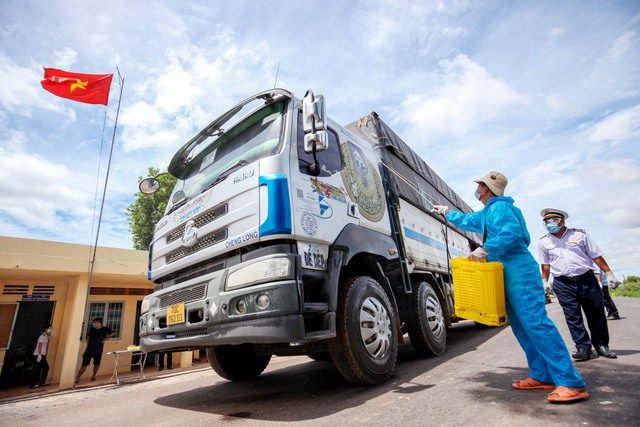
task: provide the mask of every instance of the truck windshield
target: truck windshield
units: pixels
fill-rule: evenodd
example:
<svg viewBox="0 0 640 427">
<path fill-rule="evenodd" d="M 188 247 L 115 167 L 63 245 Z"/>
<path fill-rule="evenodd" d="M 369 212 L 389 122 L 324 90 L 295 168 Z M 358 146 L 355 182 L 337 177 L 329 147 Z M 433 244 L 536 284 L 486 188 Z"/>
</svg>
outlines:
<svg viewBox="0 0 640 427">
<path fill-rule="evenodd" d="M 183 179 L 178 180 L 167 206 L 168 213 L 222 180 L 238 168 L 262 158 L 274 155 L 280 150 L 284 107 L 285 102 L 278 102 L 267 106 L 257 111 L 238 123 L 225 133 L 213 135 L 209 144 L 203 143 L 196 147 L 183 175 Z"/>
</svg>

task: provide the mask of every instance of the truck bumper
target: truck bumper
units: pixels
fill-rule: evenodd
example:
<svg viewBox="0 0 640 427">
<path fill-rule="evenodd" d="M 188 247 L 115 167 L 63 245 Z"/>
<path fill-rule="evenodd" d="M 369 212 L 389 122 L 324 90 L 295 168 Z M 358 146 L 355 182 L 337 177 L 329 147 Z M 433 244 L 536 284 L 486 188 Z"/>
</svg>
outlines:
<svg viewBox="0 0 640 427">
<path fill-rule="evenodd" d="M 275 318 L 257 319 L 245 321 L 240 324 L 226 324 L 215 326 L 201 330 L 198 335 L 190 336 L 177 336 L 170 338 L 173 334 L 158 334 L 141 337 L 141 348 L 146 352 L 171 348 L 190 347 L 202 347 L 218 345 L 249 343 L 264 344 L 272 343 L 295 342 L 300 341 L 305 337 L 303 315 L 287 315 Z"/>
<path fill-rule="evenodd" d="M 184 347 L 199 347 L 215 345 L 254 343 L 284 343 L 301 341 L 305 335 L 302 300 L 302 286 L 293 271 L 290 277 L 282 280 L 252 285 L 231 290 L 225 290 L 226 271 L 218 271 L 167 288 L 147 296 L 149 310 L 139 317 L 140 342 L 141 348 L 146 352 Z M 169 324 L 167 313 L 171 307 L 185 315 L 178 323 Z"/>
</svg>

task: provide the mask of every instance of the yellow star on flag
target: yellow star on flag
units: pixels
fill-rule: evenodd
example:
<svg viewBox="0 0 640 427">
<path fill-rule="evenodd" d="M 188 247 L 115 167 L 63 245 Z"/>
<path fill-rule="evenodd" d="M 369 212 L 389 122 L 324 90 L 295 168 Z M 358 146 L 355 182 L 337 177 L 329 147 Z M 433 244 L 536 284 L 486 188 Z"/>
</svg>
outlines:
<svg viewBox="0 0 640 427">
<path fill-rule="evenodd" d="M 70 92 L 72 92 L 75 90 L 73 89 L 79 88 L 85 90 L 87 89 L 88 81 L 83 82 L 79 79 L 76 79 L 76 83 L 71 84 L 70 87 Z"/>
</svg>

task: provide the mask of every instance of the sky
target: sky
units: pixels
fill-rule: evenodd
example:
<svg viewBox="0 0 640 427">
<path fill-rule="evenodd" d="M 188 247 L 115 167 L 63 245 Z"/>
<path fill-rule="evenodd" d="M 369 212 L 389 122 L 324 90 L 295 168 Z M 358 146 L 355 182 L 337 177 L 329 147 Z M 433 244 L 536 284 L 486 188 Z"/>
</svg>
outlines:
<svg viewBox="0 0 640 427">
<path fill-rule="evenodd" d="M 476 211 L 483 207 L 474 197 L 474 180 L 495 169 L 510 179 L 506 192 L 523 212 L 532 238 L 531 251 L 537 259 L 537 242 L 545 233 L 539 212 L 549 206 L 569 212 L 568 226 L 584 229 L 598 243 L 616 276 L 640 275 L 640 4 L 635 0 L 442 1 L 368 0 L 232 0 L 149 1 L 3 0 L 0 24 L 0 235 L 94 245 L 120 90 L 114 77 L 108 106 L 84 104 L 56 97 L 40 86 L 45 66 L 81 73 L 122 73 L 124 86 L 98 242 L 100 246 L 133 248 L 125 209 L 135 200 L 139 180 L 151 166 L 164 170 L 175 151 L 211 121 L 245 98 L 276 85 L 302 97 L 308 88 L 325 96 L 327 114 L 344 125 L 375 111 Z"/>
</svg>

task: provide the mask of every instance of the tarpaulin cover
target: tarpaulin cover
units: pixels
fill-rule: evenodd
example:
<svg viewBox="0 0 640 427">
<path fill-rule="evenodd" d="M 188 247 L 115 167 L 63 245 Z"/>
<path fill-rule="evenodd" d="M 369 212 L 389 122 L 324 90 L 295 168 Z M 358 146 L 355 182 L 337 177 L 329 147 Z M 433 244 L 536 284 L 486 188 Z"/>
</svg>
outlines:
<svg viewBox="0 0 640 427">
<path fill-rule="evenodd" d="M 423 211 L 430 213 L 434 205 L 445 205 L 468 214 L 473 211 L 426 163 L 423 159 L 416 154 L 374 111 L 368 116 L 346 126 L 350 131 L 364 136 L 375 145 L 379 146 L 383 165 L 389 178 L 389 183 L 392 187 L 393 193 L 398 195 Z M 463 234 L 477 243 L 481 244 L 481 235 L 457 229 Z M 435 215 L 441 220 L 441 215 Z"/>
</svg>

